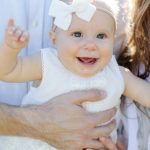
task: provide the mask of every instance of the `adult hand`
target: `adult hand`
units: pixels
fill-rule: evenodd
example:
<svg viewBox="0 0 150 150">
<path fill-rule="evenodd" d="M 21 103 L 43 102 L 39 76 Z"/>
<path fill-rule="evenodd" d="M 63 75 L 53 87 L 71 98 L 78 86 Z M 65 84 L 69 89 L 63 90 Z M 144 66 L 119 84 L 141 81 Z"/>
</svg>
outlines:
<svg viewBox="0 0 150 150">
<path fill-rule="evenodd" d="M 57 97 L 45 104 L 41 106 L 41 108 L 37 110 L 38 112 L 38 119 L 37 116 L 33 123 L 37 125 L 37 130 L 42 133 L 40 134 L 42 135 L 44 140 L 45 140 L 51 145 L 59 149 L 64 150 L 79 150 L 85 148 L 91 148 L 98 149 L 104 146 L 100 142 L 96 140 L 95 139 L 102 136 L 108 136 L 114 128 L 115 126 L 115 122 L 113 121 L 107 125 L 100 127 L 95 127 L 99 124 L 106 122 L 111 119 L 114 115 L 116 110 L 114 109 L 107 111 L 96 113 L 90 113 L 84 110 L 81 106 L 82 103 L 86 101 L 97 101 L 101 99 L 101 100 L 107 95 L 102 92 L 95 90 L 91 90 L 89 91 L 81 91 L 71 92 Z M 41 118 L 45 118 L 41 120 Z"/>
<path fill-rule="evenodd" d="M 107 111 L 95 113 L 90 113 L 84 110 L 81 106 L 82 103 L 86 101 L 93 101 L 102 100 L 106 95 L 99 91 L 95 90 L 91 90 L 89 91 L 77 91 L 68 93 L 57 97 L 44 104 L 39 106 L 35 106 L 19 108 L 14 108 L 6 106 L 0 105 L 0 117 L 1 115 L 0 124 L 0 134 L 7 135 L 26 136 L 35 138 L 43 140 L 55 147 L 62 150 L 81 150 L 87 148 L 99 149 L 104 146 L 96 139 L 102 136 L 108 136 L 115 127 L 115 122 L 113 121 L 107 125 L 101 127 L 97 127 L 98 124 L 104 123 L 111 119 L 114 115 L 117 110 L 113 109 Z"/>
<path fill-rule="evenodd" d="M 106 150 L 126 150 L 125 147 L 126 146 L 122 143 L 124 142 L 121 142 L 119 139 L 115 145 L 110 138 L 106 138 L 102 137 L 103 138 L 100 138 L 101 143 L 102 143 Z"/>
</svg>

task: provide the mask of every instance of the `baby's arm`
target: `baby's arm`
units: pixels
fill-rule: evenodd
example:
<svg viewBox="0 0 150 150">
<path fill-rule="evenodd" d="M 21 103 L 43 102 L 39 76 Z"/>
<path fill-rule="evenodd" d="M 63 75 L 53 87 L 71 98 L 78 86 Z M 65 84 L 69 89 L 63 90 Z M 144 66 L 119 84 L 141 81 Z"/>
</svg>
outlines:
<svg viewBox="0 0 150 150">
<path fill-rule="evenodd" d="M 4 39 L 0 45 L 0 80 L 8 82 L 24 82 L 28 81 L 41 79 L 41 62 L 40 53 L 38 54 L 27 57 L 22 57 L 24 58 L 18 57 L 18 54 L 21 50 L 23 48 L 27 45 L 29 38 L 29 36 L 27 32 L 14 25 L 14 21 L 13 20 L 9 20 L 7 27 L 5 30 L 5 35 Z"/>
<path fill-rule="evenodd" d="M 125 88 L 124 95 L 134 100 L 142 105 L 146 107 L 149 107 L 150 109 L 150 83 L 146 82 L 146 81 L 137 77 L 131 73 L 128 69 L 121 67 L 120 68 L 120 69 L 124 78 L 125 84 Z"/>
</svg>

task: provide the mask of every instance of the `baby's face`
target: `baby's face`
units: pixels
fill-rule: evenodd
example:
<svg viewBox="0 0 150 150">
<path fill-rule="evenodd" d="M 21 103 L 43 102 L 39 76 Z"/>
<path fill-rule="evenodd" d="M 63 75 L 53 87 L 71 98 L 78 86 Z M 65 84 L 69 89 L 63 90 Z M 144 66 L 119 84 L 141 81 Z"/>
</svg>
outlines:
<svg viewBox="0 0 150 150">
<path fill-rule="evenodd" d="M 103 69 L 109 62 L 112 56 L 113 46 L 114 42 L 115 26 L 113 18 L 106 13 L 98 10 L 94 15 L 90 22 L 83 21 L 74 14 L 73 15 L 72 22 L 68 30 L 67 31 L 61 30 L 63 29 L 56 28 L 56 31 L 51 34 L 52 42 L 54 46 L 58 51 L 58 57 L 62 64 L 69 70 L 77 75 L 81 76 L 82 77 L 90 77 L 94 75 Z"/>
</svg>

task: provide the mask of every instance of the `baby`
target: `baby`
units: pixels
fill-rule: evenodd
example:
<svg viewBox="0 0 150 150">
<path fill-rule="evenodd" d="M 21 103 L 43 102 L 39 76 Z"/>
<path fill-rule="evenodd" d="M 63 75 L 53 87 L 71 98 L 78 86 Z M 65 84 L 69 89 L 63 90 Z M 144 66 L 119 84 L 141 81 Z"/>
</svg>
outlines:
<svg viewBox="0 0 150 150">
<path fill-rule="evenodd" d="M 108 97 L 102 101 L 96 102 L 88 102 L 81 104 L 87 111 L 94 112 L 101 111 L 115 107 L 119 108 L 120 98 L 122 94 L 131 98 L 145 106 L 150 107 L 149 97 L 150 99 L 150 85 L 144 81 L 134 76 L 126 69 L 122 67 L 119 67 L 113 54 L 114 37 L 117 26 L 116 22 L 117 12 L 117 3 L 113 0 L 106 1 L 104 0 L 73 0 L 73 2 L 67 1 L 67 3 L 59 0 L 52 0 L 51 8 L 48 14 L 55 18 L 52 30 L 50 33 L 50 37 L 52 42 L 53 48 L 42 49 L 39 53 L 27 57 L 21 58 L 17 56 L 21 49 L 27 45 L 29 38 L 28 33 L 15 26 L 12 20 L 9 21 L 5 33 L 5 38 L 0 47 L 0 80 L 8 82 L 18 82 L 35 81 L 31 87 L 29 93 L 23 98 L 22 105 L 40 104 L 44 103 L 54 97 L 73 90 L 82 90 L 94 88 L 106 91 Z M 116 139 L 116 131 L 114 131 L 113 136 L 114 142 Z M 52 150 L 56 148 L 51 147 Z"/>
</svg>

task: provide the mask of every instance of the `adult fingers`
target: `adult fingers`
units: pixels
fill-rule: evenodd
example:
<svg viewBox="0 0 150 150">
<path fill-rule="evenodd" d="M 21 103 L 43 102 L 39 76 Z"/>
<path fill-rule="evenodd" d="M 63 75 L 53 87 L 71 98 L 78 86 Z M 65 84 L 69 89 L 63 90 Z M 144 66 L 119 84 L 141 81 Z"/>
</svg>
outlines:
<svg viewBox="0 0 150 150">
<path fill-rule="evenodd" d="M 112 119 L 115 115 L 117 110 L 115 109 L 117 108 L 113 108 L 111 109 L 99 112 L 93 113 L 88 112 L 89 117 L 90 116 L 92 123 L 93 121 L 96 125 L 97 127 L 98 125 L 101 126 L 102 124 L 106 124 L 104 123 L 111 121 L 109 120 L 113 120 Z"/>
<path fill-rule="evenodd" d="M 86 150 L 96 150 L 94 149 L 98 150 L 104 148 L 104 146 L 101 142 L 97 140 L 93 140 L 93 141 L 88 142 L 87 145 L 84 145 L 87 147 Z"/>
<path fill-rule="evenodd" d="M 104 146 L 107 150 L 119 150 L 114 143 L 113 143 L 111 139 L 107 138 L 101 137 L 100 140 Z"/>
<path fill-rule="evenodd" d="M 106 97 L 106 93 L 103 91 L 101 91 L 96 89 L 93 89 L 89 90 L 84 90 L 80 91 L 82 90 L 73 91 L 60 95 L 52 99 L 54 101 L 58 99 L 61 99 L 60 104 L 61 102 L 64 103 L 72 103 L 77 105 L 81 105 L 82 107 L 82 103 L 88 101 L 96 101 L 104 99 Z"/>
<path fill-rule="evenodd" d="M 100 137 L 108 137 L 114 129 L 116 125 L 115 119 L 114 121 L 113 119 L 110 123 L 105 125 L 101 126 L 95 128 L 92 134 L 92 138 L 98 139 Z"/>
<path fill-rule="evenodd" d="M 118 150 L 125 150 L 126 149 L 124 144 L 122 144 L 124 143 L 118 140 L 116 145 L 117 145 Z"/>
<path fill-rule="evenodd" d="M 106 93 L 103 91 L 101 91 L 96 89 L 92 89 L 90 90 L 78 91 L 72 92 L 70 96 L 73 96 L 74 98 L 75 99 L 72 99 L 72 101 L 74 104 L 83 105 L 81 104 L 88 101 L 93 102 L 91 101 L 96 101 L 104 99 L 106 97 Z"/>
</svg>

